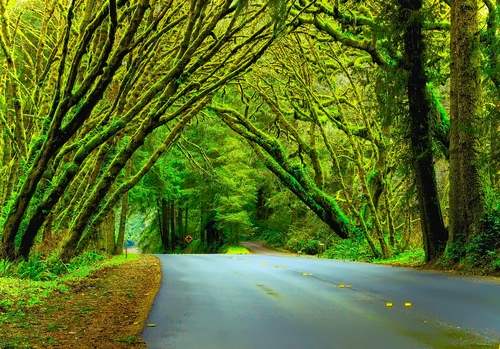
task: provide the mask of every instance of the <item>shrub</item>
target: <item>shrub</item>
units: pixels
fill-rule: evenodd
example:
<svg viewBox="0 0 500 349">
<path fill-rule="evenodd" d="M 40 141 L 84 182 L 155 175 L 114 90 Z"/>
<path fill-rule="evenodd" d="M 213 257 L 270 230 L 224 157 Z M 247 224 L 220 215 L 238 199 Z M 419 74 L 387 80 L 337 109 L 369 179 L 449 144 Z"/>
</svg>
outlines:
<svg viewBox="0 0 500 349">
<path fill-rule="evenodd" d="M 17 267 L 17 277 L 25 279 L 30 279 L 36 281 L 41 281 L 53 279 L 56 277 L 53 274 L 47 271 L 47 266 L 45 261 L 41 260 L 38 254 L 27 260 L 24 260 L 19 263 Z"/>
<path fill-rule="evenodd" d="M 267 229 L 258 235 L 258 238 L 264 240 L 268 246 L 275 247 L 280 247 L 284 246 L 287 239 L 286 233 L 271 229 Z"/>
<path fill-rule="evenodd" d="M 491 263 L 491 265 L 493 270 L 498 271 L 500 271 L 500 258 L 499 258 L 495 260 Z"/>
<path fill-rule="evenodd" d="M 0 263 L 0 277 L 7 277 L 12 276 L 14 272 L 13 263 L 6 260 L 1 260 Z"/>
<path fill-rule="evenodd" d="M 466 246 L 465 250 L 467 255 L 466 260 L 467 264 L 474 266 L 492 264 L 496 255 L 495 251 L 500 247 L 500 202 L 497 202 L 492 209 L 491 208 L 483 221 L 483 231 L 479 234 L 473 237 L 470 243 Z"/>
<path fill-rule="evenodd" d="M 337 241 L 330 247 L 324 252 L 323 256 L 326 258 L 337 259 L 350 260 L 354 261 L 358 260 L 362 260 L 364 261 L 369 259 L 367 251 L 368 247 L 365 240 L 357 239 L 346 239 Z"/>
</svg>

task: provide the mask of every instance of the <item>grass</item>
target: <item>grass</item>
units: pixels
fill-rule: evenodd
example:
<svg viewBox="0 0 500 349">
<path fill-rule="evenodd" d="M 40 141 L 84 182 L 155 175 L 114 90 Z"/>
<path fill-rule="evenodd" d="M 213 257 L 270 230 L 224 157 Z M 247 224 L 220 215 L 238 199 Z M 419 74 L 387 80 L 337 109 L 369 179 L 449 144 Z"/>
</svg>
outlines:
<svg viewBox="0 0 500 349">
<path fill-rule="evenodd" d="M 392 258 L 382 260 L 378 259 L 373 260 L 373 263 L 380 264 L 392 265 L 405 266 L 409 266 L 411 267 L 418 266 L 424 263 L 425 254 L 423 249 L 415 249 L 409 250 L 404 252 L 397 255 Z"/>
<path fill-rule="evenodd" d="M 124 255 L 116 256 L 99 260 L 89 264 L 83 263 L 77 268 L 67 273 L 53 279 L 41 280 L 32 280 L 28 278 L 21 278 L 14 273 L 10 276 L 0 277 L 0 322 L 5 324 L 22 321 L 26 314 L 32 307 L 43 305 L 45 299 L 49 297 L 54 292 L 67 293 L 69 289 L 67 285 L 73 282 L 87 277 L 94 271 L 102 269 L 107 267 L 121 264 L 139 258 L 138 254 L 130 254 L 127 259 Z M 0 341 L 0 349 L 5 344 Z"/>
<path fill-rule="evenodd" d="M 250 254 L 250 252 L 245 248 L 241 246 L 229 246 L 227 251 L 226 254 L 236 254 L 243 255 Z"/>
<path fill-rule="evenodd" d="M 132 343 L 135 342 L 136 338 L 137 337 L 133 336 L 131 337 L 119 339 L 118 338 L 117 342 Z"/>
<path fill-rule="evenodd" d="M 127 258 L 123 255 L 114 256 L 104 260 L 96 264 L 86 265 L 82 266 L 79 268 L 61 277 L 61 281 L 80 279 L 85 278 L 90 275 L 94 271 L 99 270 L 110 266 L 119 265 L 129 261 L 131 261 L 139 258 L 139 254 L 129 254 Z"/>
</svg>

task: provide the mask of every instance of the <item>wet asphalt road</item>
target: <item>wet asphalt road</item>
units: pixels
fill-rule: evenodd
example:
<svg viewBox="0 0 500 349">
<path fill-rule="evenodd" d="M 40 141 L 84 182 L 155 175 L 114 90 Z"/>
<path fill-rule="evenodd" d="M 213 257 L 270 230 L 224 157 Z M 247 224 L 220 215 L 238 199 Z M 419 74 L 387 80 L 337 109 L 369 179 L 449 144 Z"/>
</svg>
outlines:
<svg viewBox="0 0 500 349">
<path fill-rule="evenodd" d="M 237 256 L 223 255 L 158 255 L 162 263 L 162 284 L 143 332 L 143 338 L 150 349 L 163 348 L 192 349 L 293 349 L 297 348 L 362 349 L 461 348 L 465 349 L 486 348 L 500 349 L 500 281 L 483 278 L 474 278 L 361 263 L 294 257 L 258 255 Z"/>
</svg>

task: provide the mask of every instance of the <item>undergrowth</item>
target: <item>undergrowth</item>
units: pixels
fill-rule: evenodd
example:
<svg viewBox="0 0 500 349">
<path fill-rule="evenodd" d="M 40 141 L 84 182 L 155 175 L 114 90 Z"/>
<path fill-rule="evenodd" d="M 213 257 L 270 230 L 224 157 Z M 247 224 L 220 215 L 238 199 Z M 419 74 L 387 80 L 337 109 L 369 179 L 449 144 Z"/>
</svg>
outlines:
<svg viewBox="0 0 500 349">
<path fill-rule="evenodd" d="M 355 261 L 368 261 L 372 259 L 372 255 L 368 251 L 368 247 L 367 243 L 363 240 L 357 239 L 347 239 L 343 240 L 340 240 L 333 243 L 331 245 L 323 254 L 323 258 L 337 259 Z"/>
<path fill-rule="evenodd" d="M 94 251 L 83 253 L 83 254 L 72 259 L 69 263 L 65 263 L 59 259 L 55 255 L 43 260 L 38 253 L 27 260 L 23 260 L 17 263 L 4 260 L 0 260 L 0 277 L 10 277 L 22 279 L 27 279 L 35 281 L 43 281 L 54 280 L 60 276 L 87 266 L 91 266 L 104 259 L 106 257 Z"/>
<path fill-rule="evenodd" d="M 482 222 L 482 229 L 481 233 L 469 238 L 470 242 L 466 243 L 466 237 L 459 238 L 453 243 L 447 246 L 446 253 L 440 261 L 441 265 L 454 265 L 457 269 L 476 273 L 496 273 L 500 272 L 500 202 L 496 200 L 490 207 Z"/>
<path fill-rule="evenodd" d="M 239 246 L 227 246 L 227 248 L 225 252 L 223 253 L 227 254 L 231 254 L 246 255 L 251 253 L 244 247 L 240 246 Z"/>
<path fill-rule="evenodd" d="M 43 305 L 45 299 L 55 292 L 66 293 L 73 281 L 87 277 L 94 271 L 136 259 L 140 255 L 122 255 L 108 258 L 99 254 L 95 251 L 91 251 L 73 259 L 68 263 L 64 263 L 54 257 L 44 260 L 38 255 L 33 256 L 30 260 L 17 263 L 8 262 L 4 260 L 0 261 L 0 323 L 5 324 L 12 322 L 22 321 L 25 315 L 32 307 Z"/>
<path fill-rule="evenodd" d="M 404 266 L 418 266 L 423 264 L 425 259 L 425 253 L 423 248 L 411 248 L 403 252 L 399 253 L 392 257 L 388 259 L 374 259 L 373 261 L 374 263 L 383 264 L 395 265 Z"/>
</svg>

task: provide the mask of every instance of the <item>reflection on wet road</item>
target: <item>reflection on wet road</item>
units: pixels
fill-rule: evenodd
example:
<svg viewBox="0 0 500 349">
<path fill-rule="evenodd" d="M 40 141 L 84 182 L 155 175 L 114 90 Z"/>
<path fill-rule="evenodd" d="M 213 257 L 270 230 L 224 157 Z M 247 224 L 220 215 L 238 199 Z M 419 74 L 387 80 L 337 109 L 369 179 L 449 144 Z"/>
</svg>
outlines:
<svg viewBox="0 0 500 349">
<path fill-rule="evenodd" d="M 254 255 L 239 256 L 223 255 L 158 255 L 162 262 L 162 285 L 142 335 L 149 348 L 214 349 L 340 348 L 400 349 L 423 348 L 500 348 L 500 282 L 481 278 L 470 278 L 431 272 L 416 271 L 411 269 L 329 260 L 280 256 Z M 156 327 L 147 327 L 147 323 L 154 323 Z"/>
</svg>

